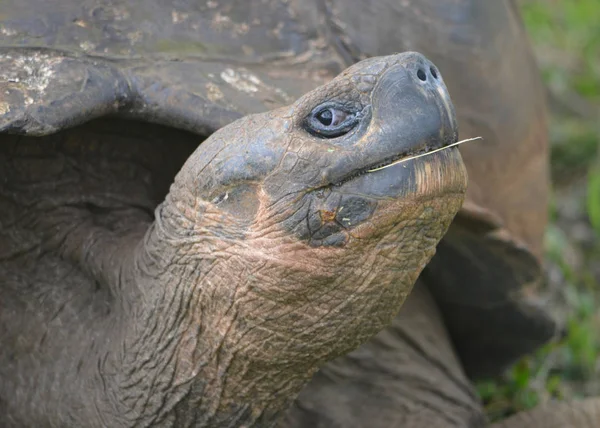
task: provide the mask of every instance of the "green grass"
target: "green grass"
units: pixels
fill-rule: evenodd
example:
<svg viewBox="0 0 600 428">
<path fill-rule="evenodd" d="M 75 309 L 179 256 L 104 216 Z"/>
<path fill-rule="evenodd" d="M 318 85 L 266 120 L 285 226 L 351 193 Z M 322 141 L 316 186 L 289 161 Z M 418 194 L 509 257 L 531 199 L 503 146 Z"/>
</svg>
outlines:
<svg viewBox="0 0 600 428">
<path fill-rule="evenodd" d="M 566 327 L 565 334 L 532 355 L 522 359 L 500 378 L 478 382 L 478 389 L 490 418 L 496 420 L 552 399 L 568 399 L 600 394 L 600 225 L 600 0 L 521 0 L 520 4 L 524 22 L 529 32 L 548 92 L 551 109 L 551 157 L 554 192 L 550 215 L 551 221 L 546 232 L 546 250 L 549 305 Z"/>
</svg>

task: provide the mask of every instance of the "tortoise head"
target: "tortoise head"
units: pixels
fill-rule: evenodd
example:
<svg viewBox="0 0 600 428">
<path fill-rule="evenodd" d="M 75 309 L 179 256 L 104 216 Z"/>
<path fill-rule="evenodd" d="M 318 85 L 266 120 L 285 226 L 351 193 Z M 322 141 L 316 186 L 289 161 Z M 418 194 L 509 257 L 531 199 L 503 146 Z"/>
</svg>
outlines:
<svg viewBox="0 0 600 428">
<path fill-rule="evenodd" d="M 292 105 L 262 114 L 247 116 L 216 132 L 197 149 L 178 175 L 167 199 L 185 219 L 186 236 L 201 235 L 218 267 L 210 270 L 219 300 L 236 302 L 239 322 L 254 327 L 254 344 L 269 340 L 283 362 L 301 356 L 319 362 L 350 350 L 381 329 L 397 312 L 463 202 L 467 178 L 459 152 L 453 148 L 370 172 L 409 156 L 456 142 L 457 124 L 448 93 L 438 70 L 420 54 L 408 53 L 363 61 L 349 68 L 331 82 L 308 93 Z M 231 298 L 236 292 L 245 298 Z M 274 355 L 262 355 L 272 362 Z"/>
</svg>

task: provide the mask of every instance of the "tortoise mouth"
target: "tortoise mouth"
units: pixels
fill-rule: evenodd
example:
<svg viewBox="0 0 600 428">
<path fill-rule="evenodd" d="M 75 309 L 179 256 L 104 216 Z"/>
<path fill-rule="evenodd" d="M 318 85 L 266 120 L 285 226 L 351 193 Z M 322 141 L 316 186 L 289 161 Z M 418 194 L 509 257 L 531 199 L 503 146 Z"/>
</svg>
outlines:
<svg viewBox="0 0 600 428">
<path fill-rule="evenodd" d="M 343 182 L 332 186 L 332 190 L 342 194 L 351 194 L 371 200 L 426 199 L 432 197 L 436 198 L 449 193 L 465 193 L 467 184 L 466 170 L 458 148 L 451 143 L 435 149 L 431 147 L 394 157 L 389 159 L 397 159 L 385 163 L 381 162 L 372 165 L 384 165 L 377 168 L 372 167 L 362 168 Z"/>
<path fill-rule="evenodd" d="M 442 150 L 452 150 L 454 145 L 458 142 L 458 138 L 455 133 L 453 137 L 445 141 L 437 142 L 432 144 L 431 142 L 414 146 L 410 149 L 388 157 L 355 170 L 345 177 L 330 184 L 331 187 L 340 187 L 346 183 L 360 177 L 392 166 L 395 164 L 402 164 L 404 159 L 407 161 L 416 157 L 418 157 Z"/>
</svg>

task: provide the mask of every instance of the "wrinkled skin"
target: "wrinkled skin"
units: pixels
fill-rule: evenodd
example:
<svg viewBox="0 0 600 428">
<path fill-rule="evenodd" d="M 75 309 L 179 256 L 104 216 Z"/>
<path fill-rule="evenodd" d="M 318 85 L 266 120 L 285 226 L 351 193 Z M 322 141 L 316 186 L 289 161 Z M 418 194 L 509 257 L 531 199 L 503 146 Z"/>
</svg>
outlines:
<svg viewBox="0 0 600 428">
<path fill-rule="evenodd" d="M 435 428 L 481 428 L 486 426 L 486 419 L 481 405 L 472 385 L 465 375 L 451 343 L 439 311 L 425 283 L 420 279 L 391 325 L 357 350 L 324 366 L 313 378 L 279 426 L 283 428 L 358 428 L 367 427 L 382 428 L 386 427 Z"/>
<path fill-rule="evenodd" d="M 0 424 L 4 427 L 42 426 L 179 427 L 271 426 L 321 365 L 366 341 L 392 320 L 462 203 L 466 187 L 466 171 L 456 148 L 367 174 L 367 169 L 457 141 L 457 130 L 452 106 L 440 76 L 423 56 L 411 53 L 363 61 L 288 107 L 243 118 L 209 136 L 184 162 L 162 204 L 162 193 L 195 143 L 190 135 L 111 121 L 95 123 L 43 139 L 4 136 L 0 149 L 0 226 L 0 270 L 3 280 L 0 295 Z M 356 119 L 354 127 L 332 139 L 308 131 L 312 112 L 332 103 Z"/>
<path fill-rule="evenodd" d="M 303 390 L 294 405 L 279 424 L 280 428 L 391 428 L 482 428 L 490 426 L 485 416 L 483 407 L 457 356 L 438 307 L 429 290 L 428 284 L 420 278 L 398 315 L 386 329 L 358 349 L 325 365 Z M 516 415 L 491 426 L 491 428 L 595 428 L 600 424 L 600 398 L 591 398 L 581 401 L 551 403 Z"/>
</svg>

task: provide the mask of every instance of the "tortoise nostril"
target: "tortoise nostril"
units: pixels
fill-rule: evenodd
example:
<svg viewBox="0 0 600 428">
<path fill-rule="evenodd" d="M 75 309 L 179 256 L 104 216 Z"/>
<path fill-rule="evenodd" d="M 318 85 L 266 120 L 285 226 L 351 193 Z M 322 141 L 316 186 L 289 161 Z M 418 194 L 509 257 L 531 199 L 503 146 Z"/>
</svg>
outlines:
<svg viewBox="0 0 600 428">
<path fill-rule="evenodd" d="M 434 67 L 430 67 L 430 71 L 432 76 L 436 79 L 438 79 L 438 75 L 436 69 Z"/>
<path fill-rule="evenodd" d="M 417 75 L 420 80 L 425 81 L 426 81 L 427 78 L 425 72 L 421 69 L 420 68 L 417 72 Z"/>
</svg>

